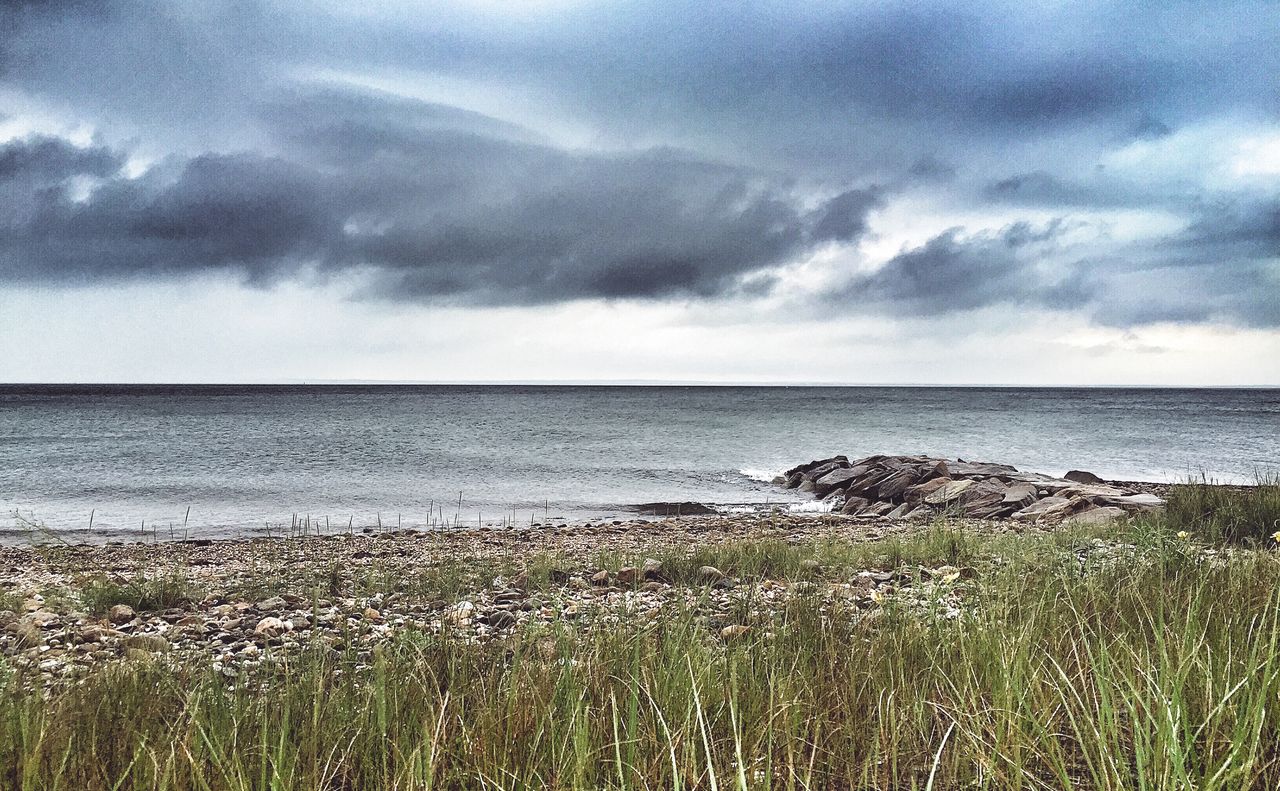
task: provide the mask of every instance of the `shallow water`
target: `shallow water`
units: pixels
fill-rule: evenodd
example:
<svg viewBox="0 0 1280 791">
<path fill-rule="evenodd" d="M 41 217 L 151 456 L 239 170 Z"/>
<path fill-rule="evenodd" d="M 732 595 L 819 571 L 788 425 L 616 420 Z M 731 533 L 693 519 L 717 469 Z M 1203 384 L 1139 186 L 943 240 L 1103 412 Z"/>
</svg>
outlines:
<svg viewBox="0 0 1280 791">
<path fill-rule="evenodd" d="M 296 517 L 330 527 L 421 526 L 444 520 L 464 523 L 594 518 L 626 514 L 627 504 L 660 501 L 805 504 L 809 498 L 770 486 L 767 479 L 795 463 L 834 454 L 919 453 L 1011 463 L 1023 469 L 1059 474 L 1076 467 L 1119 480 L 1178 480 L 1203 474 L 1224 481 L 1251 481 L 1256 473 L 1280 471 L 1280 389 L 1138 389 L 408 386 L 134 387 L 0 386 L 0 505 L 15 537 L 32 521 L 59 531 L 87 531 L 92 511 L 95 538 L 183 535 L 212 537 L 278 531 Z"/>
</svg>

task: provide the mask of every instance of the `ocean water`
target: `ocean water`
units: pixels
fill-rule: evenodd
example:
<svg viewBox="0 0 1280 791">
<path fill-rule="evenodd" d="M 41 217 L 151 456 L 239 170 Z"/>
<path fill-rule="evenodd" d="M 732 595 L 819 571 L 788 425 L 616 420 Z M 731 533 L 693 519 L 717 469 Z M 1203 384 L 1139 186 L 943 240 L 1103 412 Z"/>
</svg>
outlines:
<svg viewBox="0 0 1280 791">
<path fill-rule="evenodd" d="M 422 527 L 443 521 L 472 524 L 631 516 L 630 504 L 687 500 L 717 504 L 787 503 L 790 508 L 815 507 L 807 495 L 782 491 L 767 481 L 788 466 L 832 454 L 919 453 L 1010 463 L 1024 469 L 1059 474 L 1076 467 L 1113 479 L 1168 481 L 1203 475 L 1222 481 L 1251 481 L 1257 473 L 1280 472 L 1280 390 L 732 387 L 422 386 L 0 386 L 0 537 L 23 541 L 33 523 L 86 540 L 276 534 L 299 518 L 332 530 L 377 525 Z"/>
</svg>

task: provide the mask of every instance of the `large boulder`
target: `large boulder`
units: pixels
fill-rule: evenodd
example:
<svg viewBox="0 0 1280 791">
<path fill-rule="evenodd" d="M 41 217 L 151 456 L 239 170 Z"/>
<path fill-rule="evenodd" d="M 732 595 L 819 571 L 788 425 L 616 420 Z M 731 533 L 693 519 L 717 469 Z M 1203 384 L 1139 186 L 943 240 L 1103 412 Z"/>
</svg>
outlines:
<svg viewBox="0 0 1280 791">
<path fill-rule="evenodd" d="M 1107 524 L 1120 519 L 1126 518 L 1128 514 L 1124 509 L 1116 507 L 1092 507 L 1068 516 L 1063 520 L 1063 524 L 1084 525 L 1096 525 Z"/>
<path fill-rule="evenodd" d="M 908 488 L 920 481 L 920 471 L 913 467 L 903 467 L 877 484 L 876 489 L 877 496 L 883 500 L 900 501 L 903 494 Z"/>
<path fill-rule="evenodd" d="M 1051 520 L 1065 517 L 1083 506 L 1087 507 L 1087 502 L 1080 498 L 1070 499 L 1063 497 L 1050 496 L 1039 500 L 1031 505 L 1012 513 L 1013 518 L 1026 521 L 1036 521 Z"/>
<path fill-rule="evenodd" d="M 1070 470 L 1062 477 L 1066 480 L 1079 483 L 1088 484 L 1099 484 L 1104 483 L 1103 479 L 1096 475 L 1090 472 L 1081 470 Z"/>
<path fill-rule="evenodd" d="M 1006 487 L 1002 502 L 1015 510 L 1019 510 L 1033 504 L 1037 498 L 1037 489 L 1035 485 L 1028 483 L 1015 482 L 1010 484 Z"/>
<path fill-rule="evenodd" d="M 972 479 L 949 480 L 923 498 L 925 504 L 941 508 L 960 501 L 963 495 L 977 483 Z"/>
<path fill-rule="evenodd" d="M 867 466 L 856 466 L 854 467 L 834 469 L 824 475 L 813 483 L 813 490 L 816 496 L 823 497 L 835 490 L 843 487 L 868 471 Z"/>
<path fill-rule="evenodd" d="M 907 488 L 904 492 L 904 498 L 906 502 L 913 503 L 922 503 L 927 497 L 953 481 L 949 478 L 937 477 Z"/>
</svg>

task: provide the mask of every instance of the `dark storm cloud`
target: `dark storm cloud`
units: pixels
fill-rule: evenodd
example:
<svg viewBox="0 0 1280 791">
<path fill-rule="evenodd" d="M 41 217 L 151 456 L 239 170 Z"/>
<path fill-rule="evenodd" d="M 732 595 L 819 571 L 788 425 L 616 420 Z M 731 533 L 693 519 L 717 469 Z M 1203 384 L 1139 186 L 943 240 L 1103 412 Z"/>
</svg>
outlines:
<svg viewBox="0 0 1280 791">
<path fill-rule="evenodd" d="M 89 194 L 78 197 L 63 183 L 8 197 L 12 206 L 32 205 L 27 221 L 5 229 L 0 237 L 3 270 L 9 279 L 42 282 L 115 280 L 163 274 L 233 271 L 258 284 L 290 277 L 307 268 L 325 273 L 353 269 L 373 273 L 372 294 L 397 299 L 534 303 L 586 297 L 618 298 L 717 297 L 747 286 L 745 277 L 788 262 L 818 244 L 855 241 L 867 228 L 867 214 L 881 204 L 879 188 L 842 192 L 813 210 L 805 209 L 784 183 L 741 168 L 702 161 L 671 149 L 618 155 L 576 153 L 512 139 L 520 132 L 483 117 L 431 106 L 329 94 L 269 112 L 281 123 L 287 117 L 300 162 L 254 154 L 212 155 L 162 162 L 138 179 L 119 176 L 120 155 L 48 139 L 15 141 L 0 149 L 0 161 L 40 165 L 63 180 L 73 176 L 98 177 Z"/>
<path fill-rule="evenodd" d="M 70 177 L 80 175 L 103 177 L 117 173 L 124 163 L 124 157 L 104 146 L 77 147 L 60 138 L 45 136 L 37 136 L 31 138 L 13 141 L 0 147 L 0 183 L 22 181 L 45 183 L 56 183 Z"/>
<path fill-rule="evenodd" d="M 1274 325 L 1275 205 L 1250 194 L 1183 186 L 1131 184 L 1098 165 L 1124 145 L 1165 143 L 1186 127 L 1224 119 L 1273 129 L 1280 100 L 1280 49 L 1273 45 L 1280 8 L 1269 2 L 1057 4 L 998 3 L 724 4 L 654 0 L 625 5 L 574 3 L 537 13 L 516 7 L 387 4 L 368 14 L 342 2 L 28 2 L 0 6 L 0 89 L 53 115 L 69 115 L 113 141 L 80 149 L 54 137 L 10 141 L 0 153 L 0 278 L 22 283 L 90 282 L 227 270 L 261 284 L 306 273 L 368 275 L 366 293 L 400 299 L 530 303 L 585 297 L 689 298 L 761 293 L 772 287 L 774 270 L 829 244 L 850 246 L 874 231 L 875 212 L 901 198 L 942 196 L 957 212 L 1013 219 L 1121 209 L 1156 210 L 1184 217 L 1186 229 L 1154 242 L 1068 253 L 1059 245 L 1060 226 L 1012 224 L 998 231 L 952 229 L 847 285 L 836 301 L 931 315 L 1000 304 L 1091 311 L 1111 322 L 1225 320 Z M 350 88 L 368 83 L 483 107 L 488 113 Z M 1204 305 L 1159 288 L 1158 272 L 1172 269 L 1188 295 L 1205 294 Z M 125 153 L 160 161 L 138 178 L 122 175 Z M 556 139 L 559 121 L 590 145 Z"/>
<path fill-rule="evenodd" d="M 1091 296 L 1089 287 L 1075 271 L 1056 270 L 1041 264 L 1045 255 L 1065 229 L 1061 220 L 1038 226 L 1019 221 L 996 232 L 967 235 L 959 227 L 948 230 L 919 247 L 903 251 L 874 272 L 855 277 L 828 298 L 834 305 L 929 316 L 972 310 L 1002 304 L 1019 304 L 1067 310 L 1086 304 Z"/>
</svg>

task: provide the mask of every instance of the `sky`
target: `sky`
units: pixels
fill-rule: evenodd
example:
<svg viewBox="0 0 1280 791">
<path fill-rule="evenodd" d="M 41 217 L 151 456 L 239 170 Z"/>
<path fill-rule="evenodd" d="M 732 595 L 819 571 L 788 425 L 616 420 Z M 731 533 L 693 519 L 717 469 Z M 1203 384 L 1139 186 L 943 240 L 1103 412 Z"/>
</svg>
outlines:
<svg viewBox="0 0 1280 791">
<path fill-rule="evenodd" d="M 1194 1 L 894 3 L 485 0 L 431 2 L 11 0 L 0 9 L 0 382 L 647 381 L 803 383 L 1279 385 L 1280 371 L 1280 3 Z"/>
</svg>

